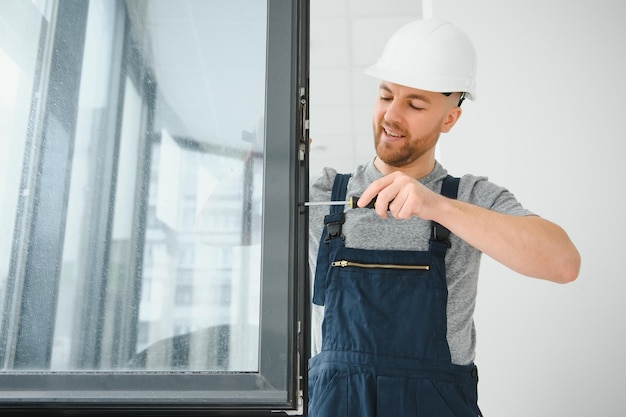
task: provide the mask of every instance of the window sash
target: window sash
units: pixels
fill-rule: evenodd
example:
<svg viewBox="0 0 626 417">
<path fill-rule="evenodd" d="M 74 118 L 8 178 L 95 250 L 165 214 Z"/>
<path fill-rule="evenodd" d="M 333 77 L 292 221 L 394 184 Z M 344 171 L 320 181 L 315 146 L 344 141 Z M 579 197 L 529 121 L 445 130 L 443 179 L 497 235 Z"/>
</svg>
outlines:
<svg viewBox="0 0 626 417">
<path fill-rule="evenodd" d="M 307 226 L 305 213 L 296 204 L 306 198 L 308 186 L 308 162 L 303 152 L 307 145 L 305 125 L 307 89 L 306 56 L 308 1 L 268 0 L 268 15 L 264 168 L 261 309 L 258 372 L 103 371 L 47 371 L 28 369 L 0 369 L 0 409 L 51 407 L 57 409 L 91 408 L 104 410 L 113 403 L 117 412 L 133 409 L 171 409 L 174 402 L 177 410 L 232 411 L 251 410 L 302 410 L 301 393 L 306 384 L 302 382 L 308 350 L 307 336 L 302 325 L 308 318 L 308 292 L 306 258 Z M 48 134 L 69 134 L 75 130 L 82 51 L 88 3 L 61 0 L 54 4 L 56 37 L 68 42 L 64 47 L 41 51 L 39 64 L 42 75 L 49 63 L 49 85 L 62 85 L 70 88 L 47 90 L 46 101 L 41 106 L 45 111 Z M 54 154 L 54 158 L 41 154 L 40 169 L 44 174 L 39 179 L 39 189 L 54 188 L 61 181 L 67 183 L 65 165 L 71 164 L 72 138 L 68 136 L 67 147 Z M 23 342 L 21 346 L 30 346 L 38 352 L 12 351 L 6 335 L 13 317 L 5 314 L 3 327 L 2 358 L 27 354 L 49 356 L 50 329 L 43 324 L 34 330 L 33 340 Z M 49 252 L 51 261 L 58 264 L 62 245 L 36 240 L 31 242 L 24 258 L 13 265 L 14 277 L 28 269 L 47 267 L 28 259 L 32 252 Z M 26 285 L 19 301 L 23 305 L 48 305 L 51 301 L 43 296 L 57 293 L 54 280 L 40 279 Z M 57 231 L 52 240 L 62 243 L 65 217 L 56 218 L 57 224 L 50 224 L 48 216 L 35 217 L 27 229 L 32 232 L 45 227 Z M 40 201 L 50 205 L 49 210 L 67 213 L 62 193 Z M 36 150 L 45 137 L 39 137 L 35 128 L 32 133 L 31 148 Z M 34 338 L 43 336 L 48 343 L 36 344 Z M 22 335 L 18 332 L 14 343 L 19 346 Z M 60 123 L 56 132 L 50 130 L 54 123 Z M 141 93 L 150 97 L 149 87 Z M 18 219 L 24 226 L 30 220 Z M 55 108 L 63 113 L 52 114 Z"/>
</svg>

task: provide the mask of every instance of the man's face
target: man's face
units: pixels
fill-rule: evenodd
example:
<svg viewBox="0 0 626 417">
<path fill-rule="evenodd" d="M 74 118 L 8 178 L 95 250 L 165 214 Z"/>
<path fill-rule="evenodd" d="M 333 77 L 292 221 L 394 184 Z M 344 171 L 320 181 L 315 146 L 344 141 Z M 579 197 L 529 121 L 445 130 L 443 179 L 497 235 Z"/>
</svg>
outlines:
<svg viewBox="0 0 626 417">
<path fill-rule="evenodd" d="M 446 96 L 440 93 L 420 90 L 384 81 L 380 84 L 379 95 L 374 112 L 373 125 L 376 152 L 379 158 L 388 165 L 398 168 L 409 166 L 419 160 L 425 155 L 434 157 L 434 149 L 439 137 L 440 133 L 449 131 L 460 115 L 460 109 L 456 105 L 458 98 L 456 94 Z"/>
</svg>

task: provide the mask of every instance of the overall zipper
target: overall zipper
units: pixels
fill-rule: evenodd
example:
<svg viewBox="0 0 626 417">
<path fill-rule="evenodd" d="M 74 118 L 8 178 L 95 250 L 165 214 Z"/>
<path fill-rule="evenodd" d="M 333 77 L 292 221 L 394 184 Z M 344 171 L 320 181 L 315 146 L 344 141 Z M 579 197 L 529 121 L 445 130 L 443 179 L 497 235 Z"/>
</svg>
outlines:
<svg viewBox="0 0 626 417">
<path fill-rule="evenodd" d="M 427 265 L 409 265 L 387 264 L 374 264 L 353 262 L 345 260 L 331 262 L 333 267 L 350 267 L 371 268 L 394 269 L 417 270 L 428 270 L 431 268 Z"/>
</svg>

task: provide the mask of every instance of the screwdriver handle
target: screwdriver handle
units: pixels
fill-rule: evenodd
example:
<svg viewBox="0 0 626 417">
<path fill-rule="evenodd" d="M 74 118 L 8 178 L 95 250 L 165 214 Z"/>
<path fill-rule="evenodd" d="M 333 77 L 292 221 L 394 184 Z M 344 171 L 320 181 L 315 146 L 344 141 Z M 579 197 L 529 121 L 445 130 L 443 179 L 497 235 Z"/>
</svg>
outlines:
<svg viewBox="0 0 626 417">
<path fill-rule="evenodd" d="M 350 208 L 359 208 L 357 205 L 357 201 L 359 200 L 360 196 L 354 196 L 350 197 Z M 371 209 L 375 208 L 376 198 L 376 196 L 363 208 L 367 208 Z"/>
</svg>

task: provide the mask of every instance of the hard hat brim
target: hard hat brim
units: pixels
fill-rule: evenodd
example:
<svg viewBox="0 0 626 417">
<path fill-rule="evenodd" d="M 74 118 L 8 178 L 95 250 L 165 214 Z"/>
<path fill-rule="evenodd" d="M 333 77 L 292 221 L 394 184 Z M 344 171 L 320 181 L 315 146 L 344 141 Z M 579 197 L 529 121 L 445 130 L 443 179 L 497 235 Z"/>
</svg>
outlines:
<svg viewBox="0 0 626 417">
<path fill-rule="evenodd" d="M 476 101 L 475 82 L 470 77 L 466 78 L 453 78 L 436 76 L 429 74 L 420 75 L 388 67 L 379 62 L 364 69 L 365 74 L 381 80 L 421 90 L 443 93 L 466 92 L 466 98 Z"/>
</svg>

